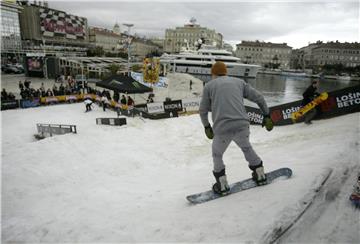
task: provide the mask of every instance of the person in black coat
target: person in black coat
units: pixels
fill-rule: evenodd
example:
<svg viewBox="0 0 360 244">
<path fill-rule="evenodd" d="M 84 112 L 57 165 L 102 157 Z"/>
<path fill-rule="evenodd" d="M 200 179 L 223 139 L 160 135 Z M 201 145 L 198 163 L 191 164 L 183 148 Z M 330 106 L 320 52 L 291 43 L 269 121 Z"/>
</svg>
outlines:
<svg viewBox="0 0 360 244">
<path fill-rule="evenodd" d="M 122 105 L 126 105 L 127 103 L 127 101 L 125 95 L 122 95 L 120 102 Z"/>
<path fill-rule="evenodd" d="M 1 93 L 1 100 L 8 100 L 8 95 L 5 89 L 3 88 L 2 92 Z"/>
<path fill-rule="evenodd" d="M 318 96 L 320 95 L 317 91 L 319 83 L 317 82 L 319 81 L 312 81 L 312 84 L 307 88 L 303 94 L 303 99 L 301 105 L 302 107 L 306 105 L 312 101 Z M 317 105 L 315 108 L 309 111 L 305 114 L 305 121 L 303 121 L 307 124 L 311 124 L 312 123 L 311 121 L 318 113 L 319 108 Z"/>
<path fill-rule="evenodd" d="M 114 91 L 113 100 L 117 103 L 118 103 L 120 98 L 119 93 Z"/>
</svg>

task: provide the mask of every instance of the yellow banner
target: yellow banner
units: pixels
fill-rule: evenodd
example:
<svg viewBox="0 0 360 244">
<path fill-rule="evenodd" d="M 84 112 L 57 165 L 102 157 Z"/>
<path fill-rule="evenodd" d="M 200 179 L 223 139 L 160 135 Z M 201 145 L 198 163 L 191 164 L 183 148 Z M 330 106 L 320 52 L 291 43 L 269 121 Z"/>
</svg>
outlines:
<svg viewBox="0 0 360 244">
<path fill-rule="evenodd" d="M 151 83 L 157 83 L 159 80 L 160 63 L 160 59 L 158 58 L 145 58 L 143 62 L 143 78 L 144 82 Z"/>
</svg>

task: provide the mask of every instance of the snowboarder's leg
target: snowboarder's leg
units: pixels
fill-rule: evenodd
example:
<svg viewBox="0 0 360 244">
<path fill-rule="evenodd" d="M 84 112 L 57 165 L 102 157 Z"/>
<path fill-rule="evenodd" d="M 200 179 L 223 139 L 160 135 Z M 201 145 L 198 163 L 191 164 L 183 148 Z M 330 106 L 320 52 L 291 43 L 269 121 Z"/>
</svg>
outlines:
<svg viewBox="0 0 360 244">
<path fill-rule="evenodd" d="M 213 191 L 219 194 L 224 195 L 228 193 L 230 189 L 227 180 L 225 172 L 225 166 L 223 160 L 223 155 L 230 143 L 232 139 L 232 135 L 215 135 L 213 140 L 212 147 L 212 154 L 214 166 L 213 175 L 215 176 L 216 182 L 213 186 Z"/>
<path fill-rule="evenodd" d="M 304 122 L 307 124 L 311 124 L 311 120 L 316 116 L 317 112 L 315 108 L 311 110 L 305 114 L 305 118 Z"/>
<path fill-rule="evenodd" d="M 266 183 L 266 175 L 265 175 L 263 166 L 262 161 L 260 158 L 253 149 L 249 141 L 249 137 L 250 133 L 249 128 L 248 126 L 237 133 L 236 134 L 233 140 L 234 140 L 236 144 L 240 147 L 244 154 L 245 158 L 248 162 L 249 164 L 249 168 L 253 171 L 252 175 L 254 180 L 260 185 Z"/>
<path fill-rule="evenodd" d="M 213 174 L 216 180 L 216 182 L 213 186 L 213 191 L 217 193 L 222 195 L 226 195 L 230 190 L 230 188 L 228 184 L 227 179 L 225 172 L 225 168 L 219 172 L 213 172 Z"/>
<path fill-rule="evenodd" d="M 214 166 L 214 172 L 219 172 L 226 168 L 225 167 L 223 160 L 223 155 L 225 151 L 229 145 L 232 139 L 231 135 L 215 135 L 213 139 L 212 146 L 212 154 Z"/>
<path fill-rule="evenodd" d="M 264 172 L 264 168 L 262 162 L 258 165 L 254 166 L 249 166 L 249 167 L 253 172 L 252 171 L 252 176 L 253 180 L 255 180 L 258 185 L 262 185 L 266 184 L 267 180 L 266 176 Z"/>
<path fill-rule="evenodd" d="M 249 136 L 250 134 L 249 127 L 246 127 L 236 133 L 233 139 L 238 146 L 240 147 L 244 154 L 245 158 L 249 164 L 249 168 L 251 166 L 259 165 L 262 161 L 260 158 L 253 149 L 249 141 Z"/>
</svg>

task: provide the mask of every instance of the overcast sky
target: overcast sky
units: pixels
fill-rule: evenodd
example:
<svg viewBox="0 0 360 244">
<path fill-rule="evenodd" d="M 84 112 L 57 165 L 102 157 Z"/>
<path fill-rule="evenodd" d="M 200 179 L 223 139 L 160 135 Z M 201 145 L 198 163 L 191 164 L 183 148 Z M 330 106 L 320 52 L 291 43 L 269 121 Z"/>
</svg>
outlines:
<svg viewBox="0 0 360 244">
<path fill-rule="evenodd" d="M 251 1 L 231 0 L 226 2 L 210 0 L 191 0 L 174 1 L 169 0 L 145 1 L 134 0 L 130 1 L 95 1 L 73 0 L 49 1 L 49 7 L 65 11 L 72 14 L 88 18 L 88 25 L 112 29 L 115 22 L 119 23 L 122 32 L 127 29 L 122 23 L 130 23 L 135 24 L 130 33 L 136 33 L 142 36 L 153 37 L 164 37 L 166 29 L 184 26 L 193 16 L 199 25 L 215 30 L 223 35 L 225 42 L 235 45 L 243 40 L 256 40 L 280 43 L 286 42 L 290 47 L 299 48 L 305 46 L 310 42 L 314 42 L 318 40 L 327 41 L 354 42 L 360 39 L 359 1 L 344 0 L 332 1 L 320 0 L 316 1 L 304 0 L 300 1 L 282 0 L 273 1 L 259 0 Z"/>
</svg>

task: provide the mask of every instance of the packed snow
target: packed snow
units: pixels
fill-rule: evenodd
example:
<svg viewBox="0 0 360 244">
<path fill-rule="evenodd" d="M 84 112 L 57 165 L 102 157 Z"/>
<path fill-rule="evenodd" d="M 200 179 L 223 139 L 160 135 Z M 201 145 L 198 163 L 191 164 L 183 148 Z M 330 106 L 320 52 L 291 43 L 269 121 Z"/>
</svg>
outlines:
<svg viewBox="0 0 360 244">
<path fill-rule="evenodd" d="M 269 185 L 252 189 L 199 205 L 190 205 L 186 199 L 187 195 L 209 190 L 214 182 L 212 174 L 211 141 L 206 138 L 198 115 L 159 120 L 128 118 L 125 126 L 96 125 L 95 119 L 101 117 L 116 117 L 115 112 L 95 106 L 93 111 L 84 114 L 85 105 L 80 103 L 2 111 L 2 242 L 50 242 L 54 243 L 95 242 L 238 242 L 262 243 L 271 241 L 276 230 L 291 225 L 288 231 L 280 237 L 279 242 L 360 243 L 359 211 L 353 207 L 348 199 L 359 170 L 359 143 L 360 133 L 359 112 L 326 120 L 314 121 L 312 125 L 299 124 L 275 127 L 270 133 L 260 126 L 252 126 L 250 139 L 254 148 L 263 160 L 267 171 L 287 166 L 293 170 L 292 178 L 279 180 Z M 250 171 L 240 149 L 233 142 L 226 152 L 224 158 L 230 183 L 250 177 Z M 34 139 L 37 123 L 72 124 L 77 126 L 77 133 L 51 137 L 38 141 Z"/>
</svg>

